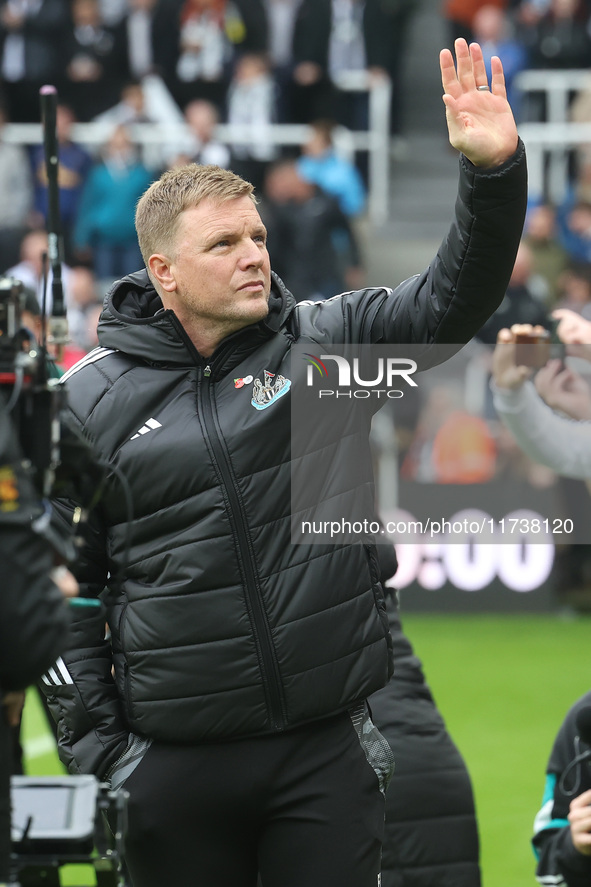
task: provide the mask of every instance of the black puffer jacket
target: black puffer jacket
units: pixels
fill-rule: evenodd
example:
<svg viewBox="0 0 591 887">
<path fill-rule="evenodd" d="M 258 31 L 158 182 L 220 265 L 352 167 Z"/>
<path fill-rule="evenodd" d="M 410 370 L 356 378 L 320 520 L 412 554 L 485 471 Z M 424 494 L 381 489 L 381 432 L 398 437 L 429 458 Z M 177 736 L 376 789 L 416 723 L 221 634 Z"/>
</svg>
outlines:
<svg viewBox="0 0 591 887">
<path fill-rule="evenodd" d="M 500 302 L 509 279 L 522 228 L 526 195 L 524 151 L 521 144 L 516 155 L 497 171 L 478 172 L 463 158 L 456 221 L 430 269 L 392 290 L 367 288 L 321 303 L 297 305 L 275 278 L 268 318 L 223 340 L 207 363 L 200 357 L 174 314 L 163 308 L 144 271 L 123 280 L 109 293 L 99 328 L 100 347 L 65 377 L 72 414 L 102 456 L 125 474 L 132 491 L 135 518 L 129 529 L 123 496 L 116 490 L 105 496 L 76 572 L 86 595 L 95 596 L 123 568 L 124 586 L 108 599 L 115 681 L 111 679 L 111 649 L 103 638 L 103 617 L 89 609 L 77 611 L 74 646 L 65 659 L 72 679 L 51 689 L 50 702 L 62 717 L 61 755 L 71 769 L 103 774 L 127 745 L 127 731 L 165 741 L 209 741 L 281 730 L 345 709 L 385 684 L 390 674 L 390 638 L 374 551 L 361 545 L 324 547 L 290 543 L 290 397 L 279 397 L 268 410 L 251 406 L 252 382 L 237 390 L 234 379 L 261 379 L 266 372 L 291 378 L 289 359 L 294 342 L 316 346 L 337 342 L 465 343 Z"/>
</svg>

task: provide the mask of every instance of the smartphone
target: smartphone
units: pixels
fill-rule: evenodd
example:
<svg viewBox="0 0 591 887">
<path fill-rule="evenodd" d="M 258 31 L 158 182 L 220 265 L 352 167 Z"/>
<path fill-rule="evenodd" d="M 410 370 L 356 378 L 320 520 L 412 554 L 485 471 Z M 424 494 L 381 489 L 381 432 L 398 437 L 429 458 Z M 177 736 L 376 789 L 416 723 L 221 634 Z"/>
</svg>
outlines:
<svg viewBox="0 0 591 887">
<path fill-rule="evenodd" d="M 521 332 L 515 333 L 515 363 L 519 366 L 526 366 L 534 368 L 541 368 L 547 363 L 551 355 L 551 335 L 549 330 L 544 330 L 540 332 Z"/>
</svg>

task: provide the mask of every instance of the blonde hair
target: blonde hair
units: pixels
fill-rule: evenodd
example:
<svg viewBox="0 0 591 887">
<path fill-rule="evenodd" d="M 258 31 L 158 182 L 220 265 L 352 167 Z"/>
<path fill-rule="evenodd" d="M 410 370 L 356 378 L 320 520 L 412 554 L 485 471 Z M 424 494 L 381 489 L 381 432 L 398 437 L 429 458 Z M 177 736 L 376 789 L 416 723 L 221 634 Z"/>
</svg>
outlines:
<svg viewBox="0 0 591 887">
<path fill-rule="evenodd" d="M 249 195 L 256 204 L 253 185 L 229 170 L 211 165 L 200 165 L 195 163 L 168 170 L 155 182 L 148 189 L 139 200 L 136 208 L 135 223 L 140 248 L 146 267 L 151 254 L 162 253 L 173 259 L 176 237 L 180 215 L 187 209 L 197 206 L 203 199 L 212 198 L 220 202 Z"/>
</svg>

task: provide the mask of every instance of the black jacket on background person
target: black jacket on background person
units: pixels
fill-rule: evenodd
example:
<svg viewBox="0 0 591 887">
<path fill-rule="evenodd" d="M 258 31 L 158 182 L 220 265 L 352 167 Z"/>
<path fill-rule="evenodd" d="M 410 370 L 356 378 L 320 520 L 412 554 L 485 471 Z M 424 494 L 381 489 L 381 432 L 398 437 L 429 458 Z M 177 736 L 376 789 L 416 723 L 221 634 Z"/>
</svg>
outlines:
<svg viewBox="0 0 591 887">
<path fill-rule="evenodd" d="M 390 587 L 387 602 L 390 631 L 393 641 L 394 675 L 385 687 L 369 698 L 372 720 L 392 749 L 395 763 L 394 774 L 386 795 L 385 831 L 383 843 L 381 887 L 448 885 L 455 887 L 480 887 L 479 840 L 472 784 L 465 762 L 449 733 L 426 681 L 422 665 L 403 629 L 400 616 L 396 591 Z M 377 545 L 383 584 L 394 577 L 397 570 L 396 550 L 390 545 Z"/>
<path fill-rule="evenodd" d="M 43 510 L 28 479 L 24 473 L 8 415 L 0 402 L 0 552 L 1 574 L 0 611 L 0 693 L 21 690 L 39 679 L 46 668 L 53 664 L 67 643 L 67 612 L 60 591 L 50 579 L 50 572 L 53 566 L 53 553 L 49 545 L 33 528 L 33 521 L 42 514 Z M 0 882 L 8 880 L 8 864 L 10 845 L 10 822 L 9 781 L 11 770 L 11 739 L 4 712 L 0 710 Z"/>
<path fill-rule="evenodd" d="M 332 343 L 464 343 L 497 307 L 507 286 L 521 234 L 526 201 L 525 154 L 521 143 L 513 157 L 496 170 L 478 170 L 462 157 L 457 217 L 430 268 L 396 287 L 367 289 L 320 302 L 299 304 L 274 277 L 267 318 L 226 338 L 207 361 L 201 358 L 173 312 L 164 309 L 144 270 L 117 282 L 108 295 L 99 326 L 99 347 L 64 376 L 71 414 L 103 460 L 116 464 L 130 485 L 135 518 L 130 526 L 123 496 L 115 488 L 104 495 L 87 532 L 87 542 L 75 570 L 82 596 L 98 596 L 113 576 L 124 573 L 122 585 L 104 595 L 112 642 L 104 638 L 104 616 L 87 607 L 74 613 L 71 650 L 63 657 L 69 676 L 43 688 L 60 723 L 60 755 L 71 771 L 106 775 L 126 749 L 130 732 L 149 739 L 182 743 L 208 742 L 277 732 L 346 710 L 386 684 L 391 672 L 391 640 L 375 551 L 363 545 L 290 544 L 291 429 L 290 396 L 277 398 L 267 410 L 251 405 L 252 383 L 266 372 L 290 377 L 290 352 L 295 342 L 317 349 Z"/>
<path fill-rule="evenodd" d="M 463 758 L 448 731 L 426 681 L 421 663 L 403 629 L 395 597 L 391 595 L 387 603 L 394 654 L 394 676 L 386 686 L 369 698 L 373 722 L 392 748 L 395 762 L 394 774 L 386 795 L 386 814 L 382 858 L 382 887 L 398 887 L 403 884 L 424 887 L 436 884 L 458 887 L 479 887 L 481 880 L 479 862 L 479 839 L 471 780 Z"/>
</svg>

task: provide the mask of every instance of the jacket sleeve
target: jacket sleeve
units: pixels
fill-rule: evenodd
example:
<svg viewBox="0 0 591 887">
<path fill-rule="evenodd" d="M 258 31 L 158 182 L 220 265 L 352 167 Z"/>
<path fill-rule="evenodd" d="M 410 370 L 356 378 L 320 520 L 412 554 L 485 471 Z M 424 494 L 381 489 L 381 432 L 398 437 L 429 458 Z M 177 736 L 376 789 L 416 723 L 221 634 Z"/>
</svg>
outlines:
<svg viewBox="0 0 591 887">
<path fill-rule="evenodd" d="M 375 344 L 450 345 L 449 353 L 469 341 L 501 303 L 512 271 L 522 232 L 527 200 L 527 175 L 524 146 L 521 140 L 514 155 L 501 166 L 494 169 L 477 169 L 464 157 L 460 156 L 460 178 L 454 218 L 448 233 L 431 264 L 423 273 L 410 278 L 392 290 L 384 287 L 353 292 L 313 306 L 303 302 L 307 316 L 301 331 L 319 341 L 349 344 Z"/>
<path fill-rule="evenodd" d="M 49 544 L 34 528 L 43 511 L 33 487 L 24 471 L 8 417 L 0 405 L 0 537 L 2 568 L 2 592 L 0 596 L 0 691 L 20 690 L 39 679 L 44 669 L 51 665 L 67 642 L 68 613 L 60 592 L 49 576 L 53 565 L 53 552 Z"/>
<path fill-rule="evenodd" d="M 87 520 L 78 528 L 79 544 L 71 569 L 79 583 L 79 598 L 91 600 L 92 604 L 72 607 L 70 642 L 57 667 L 47 672 L 40 684 L 58 726 L 58 748 L 61 759 L 71 773 L 90 773 L 102 778 L 125 749 L 128 741 L 128 728 L 112 674 L 112 649 L 106 630 L 107 614 L 100 597 L 107 584 L 109 568 L 107 549 L 107 532 L 99 504 L 91 510 Z M 68 423 L 81 432 L 92 451 L 93 459 L 99 463 L 105 458 L 85 426 L 85 420 L 95 404 L 95 388 L 89 385 L 81 385 L 77 396 L 67 387 Z M 53 502 L 57 521 L 65 528 L 72 528 L 76 502 L 64 497 Z M 99 375 L 106 387 L 105 376 Z"/>
<path fill-rule="evenodd" d="M 111 646 L 107 637 L 105 609 L 103 605 L 73 606 L 72 611 L 69 648 L 62 655 L 59 664 L 44 675 L 40 687 L 46 698 L 58 727 L 58 749 L 60 758 L 71 773 L 92 773 L 101 779 L 125 749 L 129 735 L 112 674 L 112 657 Z M 75 563 L 71 568 L 80 585 L 80 598 L 87 598 L 96 603 L 107 581 L 105 532 L 96 508 L 82 530 L 83 542 Z M 74 504 L 62 500 L 53 504 L 63 522 L 70 523 Z"/>
<path fill-rule="evenodd" d="M 574 478 L 585 479 L 591 477 L 591 422 L 574 420 L 557 414 L 549 407 L 537 393 L 533 384 L 529 381 L 516 390 L 500 389 L 493 385 L 494 405 L 503 422 L 514 436 L 522 450 L 532 459 L 549 467 L 561 475 Z"/>
<path fill-rule="evenodd" d="M 556 737 L 547 768 L 545 790 L 541 808 L 535 819 L 532 843 L 537 860 L 536 877 L 541 884 L 567 885 L 565 887 L 585 887 L 591 882 L 591 858 L 578 852 L 572 842 L 569 823 L 567 818 L 571 800 L 591 787 L 587 764 L 584 760 L 581 765 L 575 764 L 576 758 L 589 747 L 579 738 L 576 723 L 577 715 L 580 709 L 591 705 L 591 692 L 588 692 L 570 709 Z"/>
<path fill-rule="evenodd" d="M 568 887 L 587 887 L 591 881 L 591 857 L 585 856 L 576 850 L 571 840 L 570 829 L 568 825 L 547 830 L 537 836 L 536 842 L 539 855 L 536 871 L 536 879 L 543 884 L 564 885 Z"/>
</svg>

